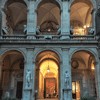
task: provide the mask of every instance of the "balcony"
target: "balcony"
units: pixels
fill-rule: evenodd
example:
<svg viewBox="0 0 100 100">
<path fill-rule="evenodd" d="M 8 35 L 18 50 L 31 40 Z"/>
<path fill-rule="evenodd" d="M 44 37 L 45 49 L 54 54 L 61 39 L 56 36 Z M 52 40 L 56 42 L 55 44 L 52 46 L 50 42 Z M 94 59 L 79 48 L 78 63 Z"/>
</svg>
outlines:
<svg viewBox="0 0 100 100">
<path fill-rule="evenodd" d="M 11 35 L 1 35 L 0 38 L 1 41 L 12 41 L 10 40 L 15 41 L 34 41 L 32 40 L 37 41 L 41 41 L 39 40 L 43 41 L 48 40 L 52 41 L 50 40 L 54 41 L 52 40 L 57 41 L 55 40 L 60 41 L 64 41 L 62 40 L 67 41 L 70 41 L 68 40 L 73 41 L 94 41 L 98 40 L 98 36 L 95 35 L 94 28 L 91 28 L 91 27 L 86 30 L 86 33 L 83 34 L 83 33 L 79 31 L 79 32 L 75 30 L 74 31 L 71 29 L 70 28 L 70 33 L 65 35 L 64 36 L 62 32 L 61 34 L 61 29 L 59 28 L 58 30 L 54 31 L 47 31 L 49 30 L 45 31 L 36 31 L 35 35 L 34 33 L 27 33 L 26 31 L 26 34 L 16 34 L 18 33 Z M 64 37 L 65 36 L 66 38 L 66 36 L 69 38 L 63 39 L 62 39 L 62 35 Z M 77 33 L 74 33 L 75 32 Z"/>
</svg>

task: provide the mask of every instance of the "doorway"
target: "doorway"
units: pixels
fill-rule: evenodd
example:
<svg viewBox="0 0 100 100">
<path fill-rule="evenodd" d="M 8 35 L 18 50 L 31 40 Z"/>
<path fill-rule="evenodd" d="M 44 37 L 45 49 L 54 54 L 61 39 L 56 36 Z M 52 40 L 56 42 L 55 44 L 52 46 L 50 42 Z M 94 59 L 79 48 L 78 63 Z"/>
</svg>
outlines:
<svg viewBox="0 0 100 100">
<path fill-rule="evenodd" d="M 80 51 L 78 51 L 73 54 L 71 61 L 72 78 L 72 89 L 73 87 L 72 93 L 73 99 L 78 100 L 79 100 L 80 96 L 80 91 L 81 93 L 81 98 L 87 97 L 92 98 L 96 97 L 96 92 L 95 77 L 95 58 L 94 56 L 91 52 L 82 50 Z"/>
<path fill-rule="evenodd" d="M 80 100 L 80 82 L 78 81 L 73 81 L 72 84 L 72 96 L 73 100 Z"/>
<path fill-rule="evenodd" d="M 18 81 L 17 84 L 16 97 L 16 98 L 21 99 L 22 97 L 22 95 L 23 83 L 22 81 Z"/>
<path fill-rule="evenodd" d="M 37 62 L 38 62 L 37 65 L 38 66 L 36 70 L 36 83 L 35 90 L 39 91 L 38 92 L 37 95 L 37 99 L 56 99 L 58 100 L 59 96 L 59 84 L 60 86 L 59 81 L 60 81 L 59 78 L 60 78 L 59 75 L 59 59 L 57 55 L 55 55 L 57 54 L 51 51 L 46 51 L 41 53 L 40 53 L 37 58 L 38 59 Z"/>
<path fill-rule="evenodd" d="M 56 85 L 57 87 L 56 82 L 56 78 L 45 78 L 44 81 L 44 98 L 56 98 L 57 96 L 57 88 Z"/>
</svg>

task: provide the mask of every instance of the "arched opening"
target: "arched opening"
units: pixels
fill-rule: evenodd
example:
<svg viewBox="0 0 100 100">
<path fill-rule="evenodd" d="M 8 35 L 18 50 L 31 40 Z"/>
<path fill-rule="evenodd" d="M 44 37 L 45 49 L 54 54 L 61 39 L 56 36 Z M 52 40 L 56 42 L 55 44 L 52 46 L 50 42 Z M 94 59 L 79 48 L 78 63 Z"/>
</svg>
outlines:
<svg viewBox="0 0 100 100">
<path fill-rule="evenodd" d="M 2 58 L 2 66 L 0 67 L 1 71 L 0 74 L 1 72 L 0 85 L 0 100 L 1 98 L 5 99 L 8 98 L 6 99 L 16 98 L 20 100 L 22 99 L 22 96 L 23 82 L 24 66 L 24 58 L 22 54 L 23 53 L 19 53 L 21 52 L 14 50 L 10 50 L 12 51 L 9 51 L 4 54 L 3 53 L 1 60 Z"/>
<path fill-rule="evenodd" d="M 38 6 L 37 11 L 37 34 L 44 34 L 46 35 L 51 34 L 55 34 L 53 35 L 57 34 L 60 34 L 60 30 L 59 32 L 60 28 L 61 18 L 60 9 L 60 5 L 54 0 L 42 0 Z"/>
<path fill-rule="evenodd" d="M 92 4 L 90 0 L 74 0 L 74 1 L 71 6 L 70 20 L 71 26 L 70 25 L 71 29 L 71 34 L 74 35 L 85 35 L 92 34 L 90 35 L 94 34 L 94 28 L 93 25 L 94 27 L 93 23 L 94 25 L 93 18 L 94 15 L 93 14 L 93 9 L 94 9 Z"/>
<path fill-rule="evenodd" d="M 38 91 L 36 98 L 37 99 L 54 99 L 54 98 L 58 100 L 59 96 L 59 91 L 60 93 L 59 86 L 59 77 L 60 79 L 59 74 L 59 59 L 58 55 L 54 52 L 50 51 L 45 51 L 43 52 L 38 55 L 36 61 L 37 59 L 37 63 L 36 66 L 37 64 L 36 73 L 36 79 L 37 79 L 36 81 L 35 90 Z M 38 86 L 37 84 L 38 82 Z"/>
<path fill-rule="evenodd" d="M 95 81 L 96 83 L 95 78 L 95 58 L 93 54 L 87 51 L 78 51 L 74 53 L 71 59 L 72 76 L 72 95 L 73 99 L 78 100 L 86 98 L 88 100 L 88 99 L 92 99 L 95 100 L 97 95 L 96 90 L 96 86 Z"/>
<path fill-rule="evenodd" d="M 3 35 L 14 35 L 12 34 L 17 35 L 22 35 L 26 34 L 25 27 L 26 29 L 27 17 L 27 7 L 24 1 L 25 0 L 14 0 L 16 1 L 12 0 L 8 0 L 6 3 L 4 8 L 2 8 L 2 10 L 4 13 L 3 12 L 3 17 L 4 17 L 6 18 L 2 20 L 4 20 L 3 23 L 2 29 Z"/>
</svg>

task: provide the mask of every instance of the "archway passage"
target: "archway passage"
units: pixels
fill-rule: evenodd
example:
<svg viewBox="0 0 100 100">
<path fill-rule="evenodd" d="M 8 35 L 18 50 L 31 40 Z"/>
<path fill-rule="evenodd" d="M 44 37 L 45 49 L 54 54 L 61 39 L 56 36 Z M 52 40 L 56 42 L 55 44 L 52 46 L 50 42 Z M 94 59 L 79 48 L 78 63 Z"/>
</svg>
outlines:
<svg viewBox="0 0 100 100">
<path fill-rule="evenodd" d="M 23 80 L 24 64 L 24 58 L 21 52 L 14 50 L 10 50 L 12 51 L 9 51 L 3 54 L 0 60 L 2 60 L 2 66 L 0 66 L 0 77 L 1 75 L 0 80 L 0 98 L 9 98 L 7 99 L 13 98 L 22 99 L 23 84 Z"/>
<path fill-rule="evenodd" d="M 5 19 L 4 20 L 6 21 L 3 21 L 3 25 L 2 28 L 3 35 L 22 35 L 26 34 L 25 28 L 27 28 L 25 26 L 27 22 L 27 6 L 24 1 L 25 0 L 8 0 L 5 4 L 4 8 L 1 10 L 4 12 L 3 16 Z"/>
<path fill-rule="evenodd" d="M 38 66 L 37 66 L 38 68 L 36 69 L 39 69 L 36 76 L 37 76 L 38 80 L 37 80 L 38 82 L 36 82 L 36 86 L 37 84 L 38 83 L 38 87 L 37 85 L 36 90 L 38 90 L 38 94 L 37 99 L 58 99 L 59 95 L 59 58 L 56 53 L 55 53 L 51 51 L 45 51 L 41 53 L 40 53 L 37 58 L 38 60 L 38 64 L 37 62 Z"/>
<path fill-rule="evenodd" d="M 88 99 L 93 98 L 95 100 L 97 95 L 96 90 L 95 75 L 95 59 L 94 55 L 90 52 L 86 51 L 77 51 L 77 52 L 73 54 L 71 61 L 72 73 L 72 95 L 73 99 L 78 100 L 85 97 L 86 98 Z"/>
<path fill-rule="evenodd" d="M 38 15 L 37 13 L 37 25 L 39 29 L 40 32 L 47 35 L 47 33 L 50 34 L 57 34 L 57 32 L 58 28 L 59 30 L 61 17 L 60 12 L 60 7 L 58 3 L 57 4 L 56 0 L 42 0 L 38 6 L 37 11 Z"/>
<path fill-rule="evenodd" d="M 77 35 L 87 35 L 91 28 L 92 30 L 93 27 L 93 22 L 94 24 L 93 19 L 93 15 L 94 17 L 93 12 L 93 6 L 90 0 L 74 0 L 74 1 L 71 6 L 70 20 L 72 32 L 72 34 Z"/>
</svg>

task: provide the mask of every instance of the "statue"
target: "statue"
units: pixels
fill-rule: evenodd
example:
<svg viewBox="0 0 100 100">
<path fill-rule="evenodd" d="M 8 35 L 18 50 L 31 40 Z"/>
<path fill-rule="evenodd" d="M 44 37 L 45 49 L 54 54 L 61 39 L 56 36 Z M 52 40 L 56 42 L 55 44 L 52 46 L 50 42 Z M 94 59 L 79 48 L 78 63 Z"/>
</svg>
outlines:
<svg viewBox="0 0 100 100">
<path fill-rule="evenodd" d="M 5 27 L 2 27 L 2 29 L 3 35 L 7 35 L 12 34 L 12 30 L 9 24 L 7 22 Z"/>
<path fill-rule="evenodd" d="M 73 35 L 74 34 L 74 30 L 71 25 L 70 30 L 70 35 Z"/>
<path fill-rule="evenodd" d="M 28 69 L 26 73 L 26 78 L 27 86 L 30 87 L 30 84 L 32 79 L 32 75 L 30 70 Z"/>
<path fill-rule="evenodd" d="M 93 27 L 89 27 L 88 30 L 89 35 L 93 35 L 95 30 Z"/>
<path fill-rule="evenodd" d="M 58 34 L 62 33 L 61 32 L 61 27 L 59 25 L 57 29 Z"/>
<path fill-rule="evenodd" d="M 37 26 L 36 31 L 37 34 L 40 34 L 40 26 Z"/>
<path fill-rule="evenodd" d="M 9 99 L 10 98 L 10 94 L 7 90 L 5 93 L 4 99 L 5 98 Z"/>
<path fill-rule="evenodd" d="M 68 89 L 70 85 L 70 83 L 69 74 L 67 70 L 65 73 L 65 83 L 67 87 Z"/>
<path fill-rule="evenodd" d="M 23 31 L 26 35 L 27 31 L 27 25 L 24 25 L 24 31 Z"/>
</svg>

